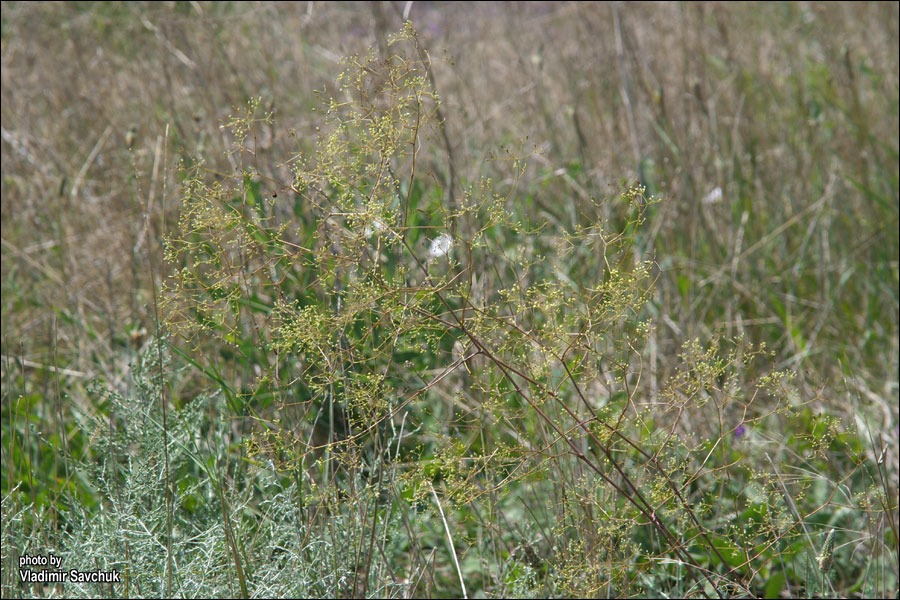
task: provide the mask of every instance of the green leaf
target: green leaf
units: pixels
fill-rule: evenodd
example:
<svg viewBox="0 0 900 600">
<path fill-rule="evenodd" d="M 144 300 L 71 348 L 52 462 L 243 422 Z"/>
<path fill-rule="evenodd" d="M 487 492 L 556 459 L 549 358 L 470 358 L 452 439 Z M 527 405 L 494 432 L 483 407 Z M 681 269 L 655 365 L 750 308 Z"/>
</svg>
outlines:
<svg viewBox="0 0 900 600">
<path fill-rule="evenodd" d="M 764 590 L 764 598 L 771 599 L 782 597 L 781 593 L 785 586 L 785 576 L 783 572 L 776 572 L 767 579 Z"/>
</svg>

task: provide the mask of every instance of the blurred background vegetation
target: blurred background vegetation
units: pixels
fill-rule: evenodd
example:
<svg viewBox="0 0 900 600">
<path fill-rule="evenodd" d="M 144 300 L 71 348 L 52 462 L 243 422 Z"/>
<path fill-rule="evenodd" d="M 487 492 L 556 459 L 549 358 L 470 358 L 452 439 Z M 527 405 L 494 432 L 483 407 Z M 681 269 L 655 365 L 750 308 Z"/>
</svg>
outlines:
<svg viewBox="0 0 900 600">
<path fill-rule="evenodd" d="M 738 593 L 791 597 L 812 594 L 895 596 L 897 592 L 898 340 L 898 3 L 4 3 L 2 8 L 2 584 L 5 597 L 80 593 L 74 589 L 21 585 L 15 563 L 20 553 L 57 552 L 67 563 L 132 572 L 126 588 L 84 587 L 83 594 L 470 595 L 709 595 Z M 572 506 L 617 496 L 554 462 L 553 442 L 527 460 L 528 472 L 494 488 L 485 504 L 453 494 L 449 463 L 464 458 L 471 447 L 452 452 L 459 406 L 475 405 L 458 376 L 428 386 L 409 422 L 395 414 L 380 422 L 377 442 L 305 482 L 302 471 L 278 466 L 293 459 L 283 451 L 304 439 L 315 451 L 302 468 L 328 461 L 336 431 L 349 427 L 332 413 L 324 432 L 315 414 L 288 432 L 256 427 L 291 391 L 273 383 L 263 406 L 247 410 L 272 371 L 273 338 L 245 329 L 236 338 L 158 338 L 156 308 L 166 278 L 183 265 L 162 260 L 166 236 L 178 236 L 184 192 L 202 175 L 252 198 L 294 198 L 297 157 L 314 153 L 326 123 L 323 101 L 344 98 L 342 56 L 390 54 L 389 37 L 408 19 L 417 31 L 417 59 L 441 103 L 417 159 L 415 199 L 422 205 L 457 207 L 467 190 L 490 178 L 506 210 L 535 230 L 579 232 L 592 214 L 627 233 L 629 244 L 615 249 L 622 265 L 653 261 L 634 313 L 641 344 L 621 351 L 628 402 L 653 407 L 676 393 L 694 398 L 683 373 L 706 363 L 729 397 L 765 387 L 795 410 L 776 414 L 779 401 L 711 423 L 698 406 L 680 411 L 677 437 L 708 458 L 728 445 L 747 449 L 692 466 L 695 506 L 720 505 L 698 531 L 718 532 L 711 542 L 683 538 L 684 555 L 670 562 L 638 514 L 628 527 L 572 525 L 578 534 L 550 529 L 578 512 Z M 564 283 L 603 281 L 606 265 L 588 244 L 535 269 Z M 429 340 L 426 330 L 419 346 L 390 359 L 421 374 L 446 368 L 458 351 L 452 340 Z M 490 239 L 497 255 L 515 255 L 524 265 L 551 253 L 555 239 L 499 233 Z M 641 184 L 640 219 L 621 207 L 598 202 Z M 835 567 L 811 570 L 810 557 L 820 557 L 828 529 L 836 529 Z M 385 492 L 384 450 L 413 475 Z M 636 425 L 629 438 L 660 454 L 670 444 Z M 718 583 L 675 584 L 694 568 L 716 573 Z M 770 532 L 752 553 L 743 534 L 723 526 Z M 512 437 L 529 433 L 500 421 L 481 426 Z M 246 123 L 253 152 L 234 150 Z M 317 215 L 298 208 L 299 221 L 314 224 Z M 520 171 L 504 149 L 526 157 Z M 418 239 L 420 253 L 434 234 L 428 229 Z M 242 120 L 250 102 L 259 120 Z M 271 313 L 275 302 L 253 295 Z"/>
</svg>

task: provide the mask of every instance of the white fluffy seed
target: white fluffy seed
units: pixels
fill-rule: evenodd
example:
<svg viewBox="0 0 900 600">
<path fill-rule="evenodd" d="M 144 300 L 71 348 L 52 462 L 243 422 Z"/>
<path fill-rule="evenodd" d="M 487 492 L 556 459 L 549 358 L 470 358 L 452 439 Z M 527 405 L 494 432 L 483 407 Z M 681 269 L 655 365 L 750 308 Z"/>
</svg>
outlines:
<svg viewBox="0 0 900 600">
<path fill-rule="evenodd" d="M 448 254 L 453 244 L 452 237 L 448 234 L 443 234 L 432 240 L 429 249 L 429 256 L 432 258 L 438 258 Z"/>
</svg>

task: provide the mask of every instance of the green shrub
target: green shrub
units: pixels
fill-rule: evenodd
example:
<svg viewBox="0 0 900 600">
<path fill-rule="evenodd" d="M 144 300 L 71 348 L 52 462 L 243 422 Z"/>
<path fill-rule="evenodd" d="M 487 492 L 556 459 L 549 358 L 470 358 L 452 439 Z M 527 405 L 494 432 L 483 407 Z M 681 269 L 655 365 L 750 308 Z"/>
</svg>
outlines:
<svg viewBox="0 0 900 600">
<path fill-rule="evenodd" d="M 506 166 L 509 179 L 452 182 L 452 165 L 436 166 L 421 159 L 439 155 L 440 101 L 431 84 L 429 57 L 408 25 L 389 45 L 391 55 L 348 59 L 334 98 L 325 102 L 316 144 L 273 167 L 257 162 L 258 130 L 274 119 L 252 100 L 225 123 L 235 141 L 232 173 L 209 171 L 200 159 L 184 166 L 180 228 L 166 240 L 166 257 L 174 271 L 161 293 L 160 308 L 172 337 L 150 346 L 135 365 L 130 393 L 95 388 L 109 414 L 93 423 L 99 459 L 70 462 L 102 499 L 97 507 L 74 502 L 59 511 L 64 524 L 52 537 L 38 531 L 44 508 L 4 504 L 3 531 L 16 531 L 12 553 L 4 543 L 4 569 L 23 551 L 54 550 L 70 568 L 118 568 L 126 576 L 125 595 L 390 596 L 689 596 L 883 594 L 897 589 L 896 485 L 858 433 L 829 415 L 760 347 L 721 336 L 685 342 L 669 376 L 650 382 L 644 360 L 654 349 L 653 286 L 659 273 L 643 225 L 659 202 L 634 185 L 609 198 L 581 200 L 572 226 L 523 210 L 518 185 L 528 166 L 521 145 L 491 157 Z M 43 592 L 20 587 L 8 569 L 3 581 L 5 595 Z M 66 595 L 113 594 L 106 587 L 65 588 Z"/>
</svg>

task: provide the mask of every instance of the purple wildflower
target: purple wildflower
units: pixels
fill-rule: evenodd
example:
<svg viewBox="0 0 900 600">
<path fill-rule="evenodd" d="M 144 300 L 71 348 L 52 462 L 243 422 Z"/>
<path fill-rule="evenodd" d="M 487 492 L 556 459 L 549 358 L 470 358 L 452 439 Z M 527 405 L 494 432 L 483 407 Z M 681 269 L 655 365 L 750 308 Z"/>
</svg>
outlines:
<svg viewBox="0 0 900 600">
<path fill-rule="evenodd" d="M 734 435 L 736 439 L 740 439 L 741 438 L 745 435 L 746 431 L 745 425 L 741 424 L 741 425 L 737 427 L 734 431 Z"/>
</svg>

